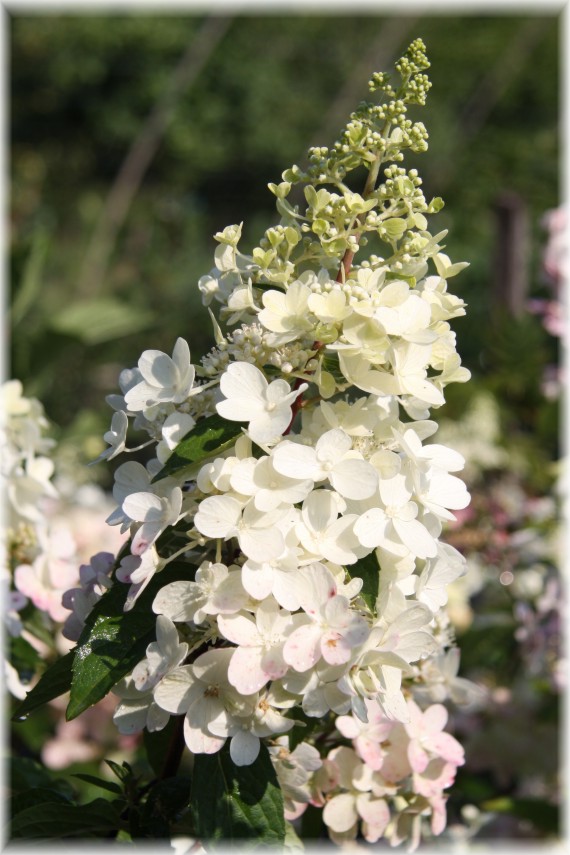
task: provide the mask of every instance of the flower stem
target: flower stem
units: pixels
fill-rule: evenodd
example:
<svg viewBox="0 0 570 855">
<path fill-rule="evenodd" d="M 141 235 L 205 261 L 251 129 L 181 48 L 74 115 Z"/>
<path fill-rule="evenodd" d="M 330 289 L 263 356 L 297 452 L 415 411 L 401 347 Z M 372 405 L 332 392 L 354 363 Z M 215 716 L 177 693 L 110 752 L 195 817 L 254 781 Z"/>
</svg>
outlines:
<svg viewBox="0 0 570 855">
<path fill-rule="evenodd" d="M 362 195 L 363 199 L 366 200 L 374 190 L 382 161 L 382 156 L 379 155 L 370 168 Z M 336 282 L 345 282 L 350 271 L 356 250 L 347 249 L 342 259 L 339 271 L 336 278 Z M 361 233 L 356 233 L 355 236 L 357 243 L 360 241 Z M 361 221 L 357 219 L 357 224 Z"/>
</svg>

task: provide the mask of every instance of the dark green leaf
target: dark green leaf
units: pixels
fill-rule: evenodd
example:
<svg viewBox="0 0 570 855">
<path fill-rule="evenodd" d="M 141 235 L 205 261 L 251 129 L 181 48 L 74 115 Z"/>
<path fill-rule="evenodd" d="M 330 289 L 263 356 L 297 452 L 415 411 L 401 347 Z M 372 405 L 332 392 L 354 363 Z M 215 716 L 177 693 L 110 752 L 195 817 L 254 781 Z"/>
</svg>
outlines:
<svg viewBox="0 0 570 855">
<path fill-rule="evenodd" d="M 17 671 L 21 679 L 28 680 L 35 674 L 38 665 L 41 661 L 38 653 L 32 645 L 21 636 L 10 639 L 10 662 Z"/>
<path fill-rule="evenodd" d="M 119 785 L 111 781 L 99 778 L 93 775 L 82 773 L 76 773 L 72 776 L 88 783 L 90 783 L 97 787 L 104 789 L 117 795 L 121 795 L 123 791 Z"/>
<path fill-rule="evenodd" d="M 240 423 L 230 422 L 215 414 L 204 419 L 199 420 L 192 430 L 184 437 L 166 463 L 164 467 L 153 480 L 157 481 L 213 456 L 217 456 L 232 446 L 242 432 Z"/>
<path fill-rule="evenodd" d="M 262 744 L 259 756 L 253 765 L 238 767 L 231 760 L 227 744 L 220 752 L 212 755 L 200 754 L 195 757 L 191 801 L 195 819 L 197 836 L 208 841 L 225 841 L 229 843 L 240 841 L 249 847 L 283 844 L 285 837 L 285 827 L 283 799 L 267 748 Z"/>
<path fill-rule="evenodd" d="M 141 808 L 136 819 L 136 836 L 155 838 L 171 838 L 171 824 L 179 819 L 184 810 L 188 808 L 190 799 L 191 778 L 184 776 L 176 776 L 158 782 L 151 790 L 145 803 Z"/>
<path fill-rule="evenodd" d="M 145 729 L 143 732 L 143 738 L 147 759 L 154 772 L 157 777 L 161 777 L 171 744 L 180 725 L 180 717 L 171 716 L 167 724 L 162 730 L 150 732 Z"/>
<path fill-rule="evenodd" d="M 45 787 L 36 787 L 16 794 L 11 800 L 11 816 L 14 817 L 21 812 L 37 805 L 48 803 L 69 804 L 69 798 L 59 791 Z"/>
<path fill-rule="evenodd" d="M 366 604 L 373 614 L 375 613 L 376 600 L 378 595 L 380 569 L 374 551 L 368 555 L 360 559 L 355 564 L 348 566 L 347 571 L 352 578 L 360 577 L 363 581 L 363 585 L 359 595 L 364 599 Z"/>
<path fill-rule="evenodd" d="M 49 839 L 99 837 L 106 837 L 110 831 L 118 830 L 120 823 L 120 814 L 125 802 L 110 802 L 104 799 L 97 799 L 85 805 L 58 804 L 55 810 L 53 800 L 29 807 L 18 813 L 12 820 L 9 830 L 9 838 L 22 839 Z"/>
<path fill-rule="evenodd" d="M 53 773 L 49 771 L 38 762 L 30 758 L 18 757 L 10 757 L 10 778 L 9 782 L 10 790 L 13 795 L 21 794 L 34 789 L 46 789 L 52 792 L 56 792 L 67 798 L 72 797 L 73 791 L 69 783 L 62 779 L 53 777 Z"/>
<path fill-rule="evenodd" d="M 66 714 L 67 720 L 71 720 L 106 696 L 122 677 L 144 658 L 147 646 L 155 639 L 156 616 L 152 611 L 152 602 L 158 590 L 169 582 L 191 578 L 194 571 L 193 566 L 180 562 L 174 562 L 155 576 L 140 597 L 133 611 L 124 612 L 124 606 L 129 586 L 118 582 L 97 602 L 89 616 L 78 643 L 72 669 L 71 694 Z"/>
<path fill-rule="evenodd" d="M 71 685 L 72 667 L 74 656 L 74 649 L 53 664 L 44 674 L 40 680 L 23 701 L 16 711 L 13 717 L 13 721 L 24 721 L 31 712 L 68 691 Z"/>
<path fill-rule="evenodd" d="M 132 778 L 132 769 L 130 765 L 125 761 L 121 764 L 109 759 L 105 759 L 104 761 L 109 767 L 121 782 L 125 782 L 127 779 Z"/>
</svg>

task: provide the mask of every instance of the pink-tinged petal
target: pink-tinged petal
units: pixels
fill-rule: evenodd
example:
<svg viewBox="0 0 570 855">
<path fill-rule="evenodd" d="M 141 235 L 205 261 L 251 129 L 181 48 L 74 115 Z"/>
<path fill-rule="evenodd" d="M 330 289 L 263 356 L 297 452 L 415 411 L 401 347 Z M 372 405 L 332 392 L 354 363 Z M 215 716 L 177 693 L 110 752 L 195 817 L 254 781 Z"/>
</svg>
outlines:
<svg viewBox="0 0 570 855">
<path fill-rule="evenodd" d="M 355 741 L 355 747 L 358 754 L 361 758 L 372 770 L 377 771 L 381 769 L 384 757 L 384 752 L 378 743 L 363 736 L 358 736 Z"/>
<path fill-rule="evenodd" d="M 430 742 L 430 748 L 439 756 L 448 762 L 456 766 L 463 765 L 465 761 L 465 757 L 464 750 L 460 743 L 451 735 L 442 731 L 441 733 L 434 735 Z"/>
<path fill-rule="evenodd" d="M 338 665 L 346 663 L 350 659 L 351 653 L 351 646 L 343 635 L 333 630 L 330 630 L 322 634 L 320 646 L 323 658 L 329 665 Z"/>
<path fill-rule="evenodd" d="M 241 614 L 225 616 L 220 615 L 218 618 L 218 626 L 224 637 L 236 645 L 242 645 L 248 647 L 252 647 L 259 646 L 261 642 L 261 637 L 258 631 L 255 621 L 251 618 Z"/>
<path fill-rule="evenodd" d="M 273 648 L 264 654 L 261 661 L 262 670 L 267 674 L 269 679 L 274 680 L 280 679 L 287 672 L 288 668 L 287 664 L 284 659 L 282 650 L 278 648 Z"/>
<path fill-rule="evenodd" d="M 312 616 L 319 614 L 329 600 L 336 596 L 337 589 L 335 580 L 331 572 L 320 563 L 315 563 L 302 568 L 295 578 L 295 589 L 302 608 L 306 613 Z"/>
<path fill-rule="evenodd" d="M 431 798 L 439 796 L 443 790 L 452 785 L 455 779 L 456 767 L 438 758 L 430 762 L 423 774 L 414 774 L 414 790 L 427 798 Z"/>
<path fill-rule="evenodd" d="M 230 755 L 235 765 L 240 766 L 251 765 L 256 759 L 259 753 L 260 747 L 260 739 L 248 731 L 240 730 L 232 737 L 230 744 Z"/>
<path fill-rule="evenodd" d="M 323 812 L 323 820 L 327 826 L 332 830 L 339 833 L 346 832 L 353 828 L 358 821 L 358 815 L 356 811 L 355 800 L 354 796 L 348 793 L 342 793 L 332 798 L 325 806 Z"/>
<path fill-rule="evenodd" d="M 228 670 L 228 680 L 240 693 L 245 695 L 252 694 L 258 691 L 267 683 L 270 678 L 261 667 L 261 647 L 238 647 L 233 654 Z"/>
<path fill-rule="evenodd" d="M 349 739 L 354 739 L 360 735 L 361 728 L 358 722 L 351 716 L 339 716 L 336 720 L 335 725 L 336 727 L 342 735 Z"/>
<path fill-rule="evenodd" d="M 426 731 L 431 735 L 437 734 L 443 730 L 448 720 L 448 710 L 441 704 L 433 704 L 424 711 L 423 716 L 423 725 Z"/>
<path fill-rule="evenodd" d="M 369 833 L 364 837 L 370 842 L 376 842 L 382 835 L 390 820 L 390 811 L 387 804 L 384 799 L 374 798 L 371 793 L 361 793 L 356 800 L 356 807 L 359 815 L 369 827 Z"/>
<path fill-rule="evenodd" d="M 445 829 L 447 820 L 446 811 L 446 799 L 440 795 L 439 797 L 434 797 L 430 800 L 432 808 L 431 829 L 433 834 L 436 836 L 440 835 Z"/>
<path fill-rule="evenodd" d="M 429 762 L 429 758 L 427 753 L 421 746 L 418 740 L 412 739 L 408 746 L 408 758 L 413 771 L 420 774 L 425 771 Z"/>
<path fill-rule="evenodd" d="M 295 630 L 287 640 L 283 649 L 283 654 L 285 662 L 297 671 L 302 672 L 307 671 L 317 663 L 321 657 L 321 648 L 320 644 L 321 636 L 321 629 L 313 624 L 302 626 Z"/>
</svg>

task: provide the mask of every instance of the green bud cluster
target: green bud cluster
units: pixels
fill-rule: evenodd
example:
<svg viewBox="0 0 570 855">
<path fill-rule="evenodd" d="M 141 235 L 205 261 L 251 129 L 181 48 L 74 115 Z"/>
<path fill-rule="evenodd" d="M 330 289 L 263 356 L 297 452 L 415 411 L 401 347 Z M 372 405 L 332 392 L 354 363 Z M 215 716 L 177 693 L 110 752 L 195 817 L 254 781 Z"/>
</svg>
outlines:
<svg viewBox="0 0 570 855">
<path fill-rule="evenodd" d="M 375 72 L 368 83 L 370 92 L 379 94 L 379 103 L 363 101 L 351 115 L 347 124 L 332 147 L 316 146 L 309 150 L 309 164 L 305 171 L 296 164 L 283 172 L 281 182 L 268 185 L 274 195 L 281 222 L 267 230 L 250 257 L 237 255 L 246 261 L 242 268 L 254 288 L 273 286 L 284 288 L 305 271 L 324 269 L 344 279 L 364 265 L 390 268 L 412 279 L 426 271 L 426 260 L 440 250 L 439 235 L 432 237 L 428 230 L 428 217 L 443 207 L 442 199 L 426 200 L 421 188 L 422 181 L 415 169 L 407 170 L 401 166 L 405 151 L 422 152 L 428 148 L 428 135 L 424 124 L 408 117 L 408 108 L 423 106 L 431 84 L 425 72 L 430 66 L 423 41 L 416 38 L 395 65 L 401 83 L 396 87 L 390 75 L 384 72 Z M 371 256 L 367 262 L 352 263 L 353 256 L 368 243 L 372 236 L 387 247 L 382 255 Z M 369 172 L 366 184 L 358 193 L 346 183 L 350 172 L 363 167 Z M 231 227 L 215 237 L 221 242 L 229 244 L 237 250 L 239 227 Z M 304 184 L 305 206 L 290 203 L 289 197 L 294 186 Z M 379 175 L 384 177 L 377 186 Z"/>
</svg>

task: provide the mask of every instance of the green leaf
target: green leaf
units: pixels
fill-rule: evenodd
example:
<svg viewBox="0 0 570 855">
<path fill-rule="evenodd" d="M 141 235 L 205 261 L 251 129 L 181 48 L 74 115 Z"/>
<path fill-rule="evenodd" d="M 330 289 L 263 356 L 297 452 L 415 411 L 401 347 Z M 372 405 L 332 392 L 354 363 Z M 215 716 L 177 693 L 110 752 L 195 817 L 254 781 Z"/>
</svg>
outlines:
<svg viewBox="0 0 570 855">
<path fill-rule="evenodd" d="M 373 614 L 375 613 L 376 600 L 378 595 L 380 568 L 374 551 L 368 555 L 360 559 L 354 564 L 346 568 L 351 578 L 360 577 L 363 581 L 363 585 L 359 595 L 364 599 L 366 604 Z"/>
<path fill-rule="evenodd" d="M 59 791 L 45 787 L 36 787 L 16 794 L 12 797 L 10 805 L 10 811 L 12 818 L 23 811 L 36 806 L 48 803 L 52 803 L 70 805 L 69 798 Z"/>
<path fill-rule="evenodd" d="M 114 782 L 99 778 L 93 775 L 82 773 L 76 773 L 72 775 L 74 777 L 91 784 L 95 786 L 113 793 L 116 795 L 121 795 L 123 791 L 121 787 Z"/>
<path fill-rule="evenodd" d="M 191 785 L 191 778 L 187 776 L 176 776 L 158 782 L 150 791 L 145 803 L 139 810 L 135 820 L 136 826 L 134 836 L 146 838 L 171 838 L 171 824 L 179 820 L 189 806 Z"/>
<path fill-rule="evenodd" d="M 143 739 L 147 760 L 156 776 L 160 777 L 162 773 L 168 754 L 169 749 L 175 736 L 175 732 L 179 728 L 180 722 L 180 717 L 175 716 L 171 716 L 167 724 L 162 730 L 150 732 L 145 728 L 143 731 Z"/>
<path fill-rule="evenodd" d="M 10 789 L 12 794 L 23 794 L 32 790 L 45 789 L 51 793 L 56 792 L 67 799 L 72 797 L 73 791 L 69 783 L 62 779 L 54 778 L 51 772 L 38 762 L 30 758 L 18 757 L 10 757 Z"/>
<path fill-rule="evenodd" d="M 152 481 L 157 481 L 210 457 L 219 455 L 233 445 L 242 432 L 240 423 L 230 422 L 215 414 L 204 419 L 198 421 L 194 428 L 183 438 L 163 468 Z"/>
<path fill-rule="evenodd" d="M 260 754 L 251 766 L 236 766 L 231 759 L 227 745 L 219 752 L 212 755 L 200 754 L 195 756 L 191 801 L 195 819 L 198 838 L 214 841 L 243 841 L 249 847 L 283 844 L 286 830 L 284 816 L 283 799 L 267 748 L 261 743 Z"/>
<path fill-rule="evenodd" d="M 9 837 L 15 839 L 51 839 L 97 837 L 106 837 L 110 831 L 117 830 L 121 822 L 120 814 L 125 802 L 110 802 L 104 799 L 98 799 L 82 806 L 60 803 L 55 808 L 53 800 L 28 807 L 13 817 L 9 830 Z"/>
<path fill-rule="evenodd" d="M 144 658 L 147 646 L 155 639 L 156 616 L 152 611 L 152 602 L 158 590 L 169 582 L 192 578 L 194 567 L 182 562 L 174 562 L 155 576 L 140 597 L 136 608 L 128 612 L 123 612 L 129 585 L 116 583 L 95 605 L 87 620 L 86 625 L 78 641 L 73 662 L 70 700 L 66 713 L 67 720 L 71 720 L 106 696 L 116 684 Z"/>
<path fill-rule="evenodd" d="M 76 651 L 72 650 L 53 664 L 43 675 L 16 710 L 12 718 L 16 722 L 25 720 L 31 712 L 63 694 L 70 689 L 72 676 L 72 665 Z"/>
<path fill-rule="evenodd" d="M 100 344 L 138 332 L 149 327 L 153 322 L 153 314 L 147 311 L 111 298 L 97 299 L 74 303 L 55 314 L 51 322 L 51 327 L 58 332 L 74 336 L 88 345 Z"/>
<path fill-rule="evenodd" d="M 21 636 L 10 639 L 10 662 L 17 671 L 21 679 L 30 680 L 35 673 L 38 666 L 42 661 L 38 653 L 32 645 Z"/>
</svg>

